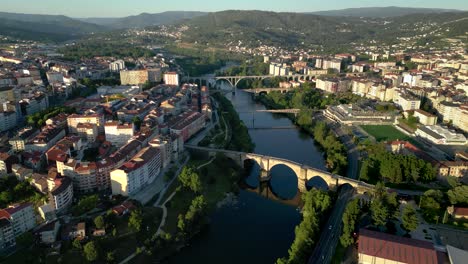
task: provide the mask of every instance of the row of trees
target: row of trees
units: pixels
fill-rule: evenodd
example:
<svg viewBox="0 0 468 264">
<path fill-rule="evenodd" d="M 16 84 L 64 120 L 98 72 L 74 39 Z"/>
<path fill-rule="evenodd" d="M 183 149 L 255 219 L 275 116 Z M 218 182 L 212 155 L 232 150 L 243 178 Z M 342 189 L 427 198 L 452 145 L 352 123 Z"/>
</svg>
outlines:
<svg viewBox="0 0 468 264">
<path fill-rule="evenodd" d="M 381 143 L 380 145 L 368 146 L 369 157 L 363 161 L 360 173 L 360 179 L 369 182 L 383 181 L 397 184 L 401 183 L 416 182 L 432 182 L 436 177 L 436 171 L 430 163 L 411 155 L 394 154 L 387 151 Z"/>
<path fill-rule="evenodd" d="M 295 228 L 295 239 L 288 251 L 289 256 L 278 259 L 276 263 L 278 264 L 297 263 L 306 263 L 308 257 L 311 252 L 316 241 L 320 234 L 320 217 L 327 211 L 331 204 L 331 197 L 325 192 L 317 189 L 313 189 L 303 194 L 302 199 L 304 203 L 302 214 L 303 218 L 301 223 Z"/>
<path fill-rule="evenodd" d="M 215 99 L 219 102 L 219 110 L 223 115 L 227 124 L 231 127 L 231 140 L 227 144 L 226 148 L 232 150 L 247 152 L 253 152 L 255 145 L 251 139 L 247 128 L 240 118 L 230 101 L 223 96 L 218 93 L 214 94 Z"/>
<path fill-rule="evenodd" d="M 44 125 L 46 120 L 50 118 L 54 117 L 61 113 L 65 113 L 70 114 L 75 113 L 75 109 L 73 108 L 61 106 L 59 107 L 54 107 L 48 108 L 44 110 L 31 115 L 26 116 L 26 121 L 28 125 L 38 128 L 43 126 Z"/>
</svg>

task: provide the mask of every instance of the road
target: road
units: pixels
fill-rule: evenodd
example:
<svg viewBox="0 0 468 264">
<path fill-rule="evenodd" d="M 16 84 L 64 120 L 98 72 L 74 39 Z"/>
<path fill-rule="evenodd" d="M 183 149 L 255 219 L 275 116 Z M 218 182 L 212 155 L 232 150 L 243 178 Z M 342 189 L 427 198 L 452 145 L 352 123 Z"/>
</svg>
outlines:
<svg viewBox="0 0 468 264">
<path fill-rule="evenodd" d="M 353 197 L 354 190 L 351 186 L 345 185 L 340 190 L 332 212 L 325 226 L 325 230 L 321 234 L 320 238 L 308 262 L 309 263 L 330 263 L 334 253 L 341 234 L 342 216 L 348 202 Z M 338 123 L 327 119 L 321 115 L 317 115 L 316 118 L 326 122 L 334 133 L 346 147 L 348 151 L 347 157 L 348 161 L 348 164 L 346 176 L 353 179 L 358 179 L 358 168 L 359 152 L 350 135 L 348 135 Z"/>
<path fill-rule="evenodd" d="M 312 255 L 309 259 L 308 263 L 311 264 L 325 263 L 329 263 L 333 257 L 335 249 L 340 237 L 341 233 L 342 220 L 342 216 L 347 204 L 353 195 L 354 191 L 351 186 L 346 185 L 342 187 L 342 188 L 335 203 L 334 208 L 324 229 L 321 234 L 320 238 L 316 246 Z"/>
</svg>

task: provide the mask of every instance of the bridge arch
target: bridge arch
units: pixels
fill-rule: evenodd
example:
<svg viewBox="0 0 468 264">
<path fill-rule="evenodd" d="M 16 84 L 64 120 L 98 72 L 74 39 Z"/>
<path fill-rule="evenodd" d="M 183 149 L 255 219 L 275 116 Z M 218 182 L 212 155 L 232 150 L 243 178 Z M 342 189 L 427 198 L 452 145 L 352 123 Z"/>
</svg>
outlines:
<svg viewBox="0 0 468 264">
<path fill-rule="evenodd" d="M 287 199 L 285 200 L 293 199 L 297 195 L 298 191 L 298 181 L 299 181 L 298 177 L 292 168 L 284 164 L 276 164 L 270 168 L 269 175 L 269 185 L 271 190 L 274 194 L 282 199 Z"/>
<path fill-rule="evenodd" d="M 215 85 L 218 84 L 219 81 L 225 81 L 229 83 L 232 87 L 236 87 L 237 83 L 235 84 L 228 78 L 224 78 L 220 77 L 222 78 L 216 78 L 214 83 Z"/>
<path fill-rule="evenodd" d="M 307 190 L 314 188 L 327 191 L 329 188 L 328 184 L 322 177 L 317 175 L 318 176 L 313 176 L 313 177 L 307 180 L 306 184 Z"/>
</svg>

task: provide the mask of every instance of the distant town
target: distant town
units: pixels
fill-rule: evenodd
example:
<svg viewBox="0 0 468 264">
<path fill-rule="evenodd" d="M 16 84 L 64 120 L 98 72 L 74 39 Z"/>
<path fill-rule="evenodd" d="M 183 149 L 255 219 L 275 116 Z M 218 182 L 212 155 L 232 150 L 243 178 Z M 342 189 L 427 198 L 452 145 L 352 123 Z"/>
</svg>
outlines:
<svg viewBox="0 0 468 264">
<path fill-rule="evenodd" d="M 109 36 L 110 54 L 86 55 L 93 40 L 52 43 L 47 41 L 27 40 L 5 35 L 0 43 L 0 262 L 15 263 L 164 263 L 190 246 L 193 237 L 206 231 L 214 211 L 234 205 L 240 189 L 266 197 L 273 203 L 287 203 L 281 206 L 297 207 L 299 223 L 290 227 L 293 239 L 283 251 L 269 253 L 277 263 L 464 263 L 468 255 L 468 73 L 467 32 L 457 37 L 442 37 L 440 29 L 430 33 L 441 38 L 435 46 L 425 44 L 426 34 L 397 38 L 398 45 L 377 40 L 350 43 L 346 52 L 329 52 L 319 45 L 297 49 L 261 43 L 244 45 L 242 40 L 208 51 L 194 52 L 193 47 L 202 43 L 167 48 L 163 45 L 141 44 L 146 39 L 163 38 L 166 43 L 181 44 L 190 28 L 184 23 L 178 26 L 164 25 L 143 29 L 127 29 L 121 35 L 140 44 L 125 43 L 131 51 L 112 50 L 115 44 Z M 313 139 L 321 160 L 317 162 L 258 149 L 263 147 L 252 133 L 280 133 L 289 129 L 297 130 Z M 281 165 L 291 170 L 296 199 L 283 197 L 271 182 L 277 177 L 274 168 Z M 283 119 L 283 123 L 263 127 L 262 119 Z M 250 187 L 246 180 L 253 172 L 259 185 Z M 242 99 L 255 106 L 244 111 L 239 108 Z M 414 25 L 422 31 L 429 26 L 422 22 Z M 348 32 L 347 25 L 337 31 Z M 277 138 L 288 143 L 289 137 Z"/>
</svg>

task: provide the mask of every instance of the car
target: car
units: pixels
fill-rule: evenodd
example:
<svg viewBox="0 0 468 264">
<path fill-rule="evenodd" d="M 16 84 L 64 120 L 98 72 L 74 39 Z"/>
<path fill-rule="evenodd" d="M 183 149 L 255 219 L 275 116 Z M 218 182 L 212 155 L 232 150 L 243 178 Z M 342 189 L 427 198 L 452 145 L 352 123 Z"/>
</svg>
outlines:
<svg viewBox="0 0 468 264">
<path fill-rule="evenodd" d="M 332 229 L 332 225 L 330 225 L 329 228 L 330 231 Z"/>
</svg>

